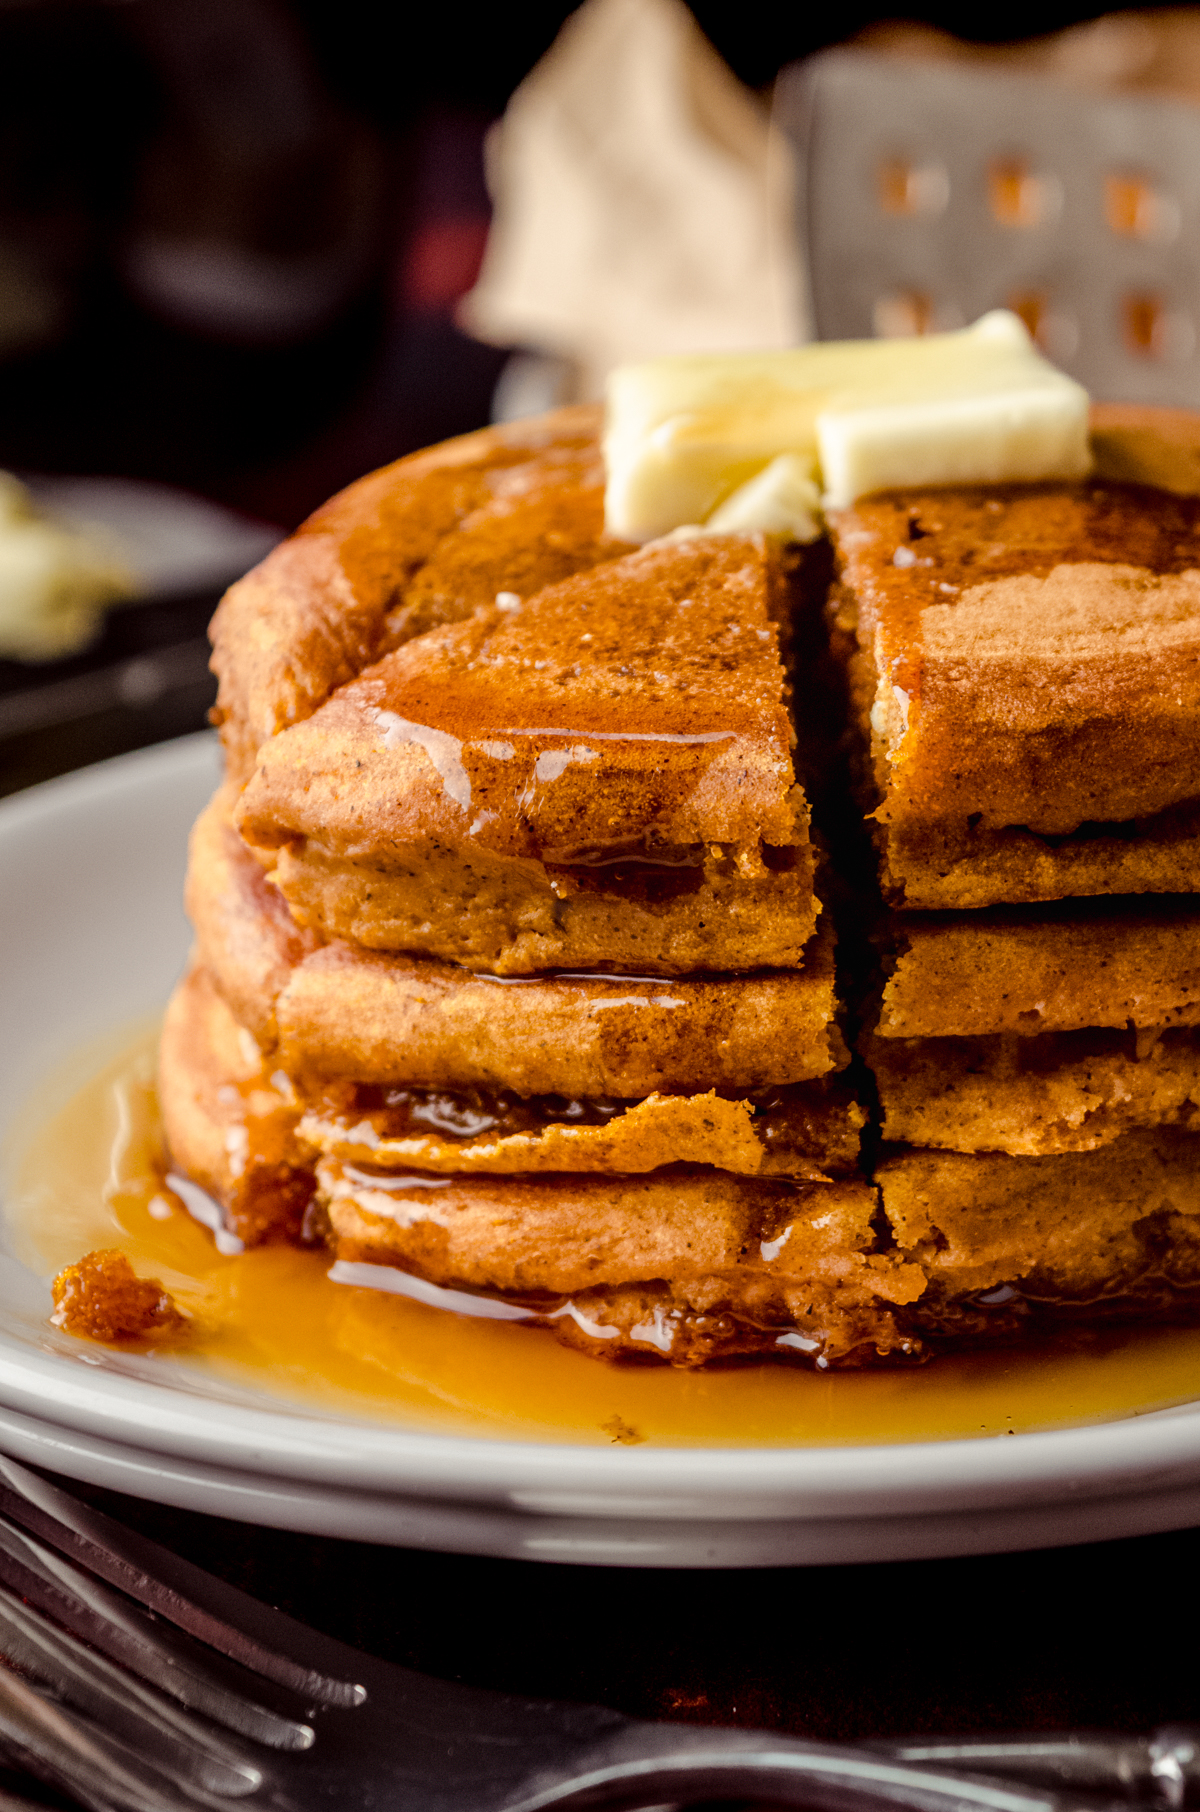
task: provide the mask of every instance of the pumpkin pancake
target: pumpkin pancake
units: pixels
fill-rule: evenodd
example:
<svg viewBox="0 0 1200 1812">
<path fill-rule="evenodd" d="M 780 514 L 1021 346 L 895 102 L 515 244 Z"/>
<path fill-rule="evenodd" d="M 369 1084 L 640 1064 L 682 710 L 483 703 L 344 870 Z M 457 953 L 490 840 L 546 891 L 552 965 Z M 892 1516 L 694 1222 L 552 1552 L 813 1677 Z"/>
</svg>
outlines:
<svg viewBox="0 0 1200 1812">
<path fill-rule="evenodd" d="M 1200 1034 L 1191 1030 L 1089 1030 L 1028 1037 L 1012 1034 L 970 1038 L 865 1039 L 860 1048 L 873 1073 L 879 1097 L 882 1135 L 888 1140 L 965 1152 L 990 1151 L 1029 1156 L 1099 1148 L 1134 1130 L 1173 1125 L 1200 1131 Z"/>
<path fill-rule="evenodd" d="M 1066 901 L 1038 908 L 998 908 L 970 913 L 896 914 L 887 925 L 884 961 L 888 973 L 875 1030 L 882 1039 L 965 1037 L 1012 1032 L 1028 1037 L 1087 1028 L 1200 1024 L 1200 901 L 1186 896 L 1149 902 L 1144 899 Z"/>
<path fill-rule="evenodd" d="M 209 809 L 193 834 L 187 900 L 201 961 L 240 1021 L 288 1072 L 427 1087 L 500 1086 L 522 1093 L 637 1098 L 651 1093 L 768 1088 L 825 1076 L 845 1065 L 847 1053 L 837 1026 L 832 932 L 823 928 L 809 944 L 804 968 L 764 970 L 745 976 L 698 973 L 684 977 L 590 974 L 501 978 L 426 959 L 387 955 L 297 931 L 277 890 L 220 812 Z"/>
<path fill-rule="evenodd" d="M 870 1352 L 912 1349 L 895 1322 L 893 1304 L 906 1302 L 923 1287 L 923 1275 L 897 1258 L 874 1255 L 873 1193 L 859 1180 L 817 1185 L 756 1182 L 682 1165 L 644 1177 L 432 1178 L 367 1172 L 326 1158 L 318 1168 L 318 1195 L 339 1272 L 353 1265 L 353 1281 L 365 1283 L 381 1267 L 455 1291 L 497 1295 L 526 1319 L 546 1322 L 569 1340 L 610 1358 L 631 1350 L 684 1365 L 755 1350 L 836 1360 L 865 1345 Z"/>
<path fill-rule="evenodd" d="M 603 474 L 597 450 L 600 411 L 587 406 L 472 434 L 414 454 L 357 481 L 316 511 L 297 532 L 226 593 L 212 624 L 213 666 L 220 681 L 217 710 L 231 776 L 243 782 L 253 770 L 256 749 L 281 728 L 303 720 L 336 689 L 389 649 L 430 627 L 467 616 L 501 587 L 489 572 L 493 556 L 530 591 L 628 549 L 603 530 Z"/>
<path fill-rule="evenodd" d="M 869 741 L 885 888 L 896 901 L 916 908 L 965 907 L 1084 894 L 1188 891 L 1200 870 L 1200 496 L 1099 475 L 1082 483 L 964 487 L 879 494 L 836 516 L 832 529 L 841 569 L 837 619 L 856 644 L 854 686 L 863 740 Z M 1148 474 L 1142 442 L 1156 438 L 1157 411 L 1130 412 L 1103 439 L 1102 471 Z M 1200 428 L 1191 420 L 1192 480 Z M 1160 449 L 1178 465 L 1178 447 Z"/>
<path fill-rule="evenodd" d="M 904 1150 L 886 1157 L 877 1170 L 882 1202 L 900 1254 L 924 1270 L 932 1287 L 927 1312 L 999 1291 L 1001 1300 L 982 1304 L 982 1320 L 1016 1294 L 1084 1309 L 1108 1298 L 1134 1298 L 1141 1291 L 1187 1291 L 1200 1284 L 1200 1138 L 1190 1132 L 1161 1130 L 1133 1133 L 1097 1150 L 1039 1157 Z"/>
<path fill-rule="evenodd" d="M 513 597 L 409 643 L 342 687 L 305 721 L 267 742 L 235 814 L 239 830 L 255 846 L 279 851 L 278 884 L 303 921 L 379 949 L 417 948 L 509 974 L 565 966 L 641 964 L 663 970 L 781 966 L 798 962 L 817 918 L 807 805 L 795 775 L 778 625 L 791 569 L 773 545 L 762 538 L 712 537 L 646 549 L 544 589 L 524 603 Z"/>
<path fill-rule="evenodd" d="M 511 1090 L 476 1087 L 456 1090 L 358 1083 L 310 1074 L 293 1079 L 236 1019 L 205 970 L 196 968 L 172 997 L 164 1033 L 162 1098 L 169 1145 L 176 1161 L 223 1205 L 241 1238 L 256 1239 L 271 1220 L 261 1203 L 272 1187 L 267 1172 L 282 1171 L 277 1191 L 294 1200 L 293 1173 L 311 1170 L 322 1154 L 380 1169 L 411 1169 L 443 1174 L 586 1172 L 640 1173 L 677 1163 L 707 1164 L 742 1175 L 824 1181 L 832 1174 L 856 1172 L 864 1113 L 840 1078 L 761 1090 L 742 1097 L 706 1093 L 625 1099 L 601 1096 L 518 1096 Z M 256 1202 L 246 1205 L 252 1183 Z"/>
</svg>

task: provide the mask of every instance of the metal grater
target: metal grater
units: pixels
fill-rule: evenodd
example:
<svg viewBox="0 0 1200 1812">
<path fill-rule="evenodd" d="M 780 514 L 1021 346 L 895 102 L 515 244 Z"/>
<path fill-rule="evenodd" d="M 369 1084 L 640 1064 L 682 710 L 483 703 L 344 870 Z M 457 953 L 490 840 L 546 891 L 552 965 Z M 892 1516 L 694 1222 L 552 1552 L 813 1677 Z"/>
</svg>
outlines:
<svg viewBox="0 0 1200 1812">
<path fill-rule="evenodd" d="M 1042 77 L 907 61 L 843 48 L 784 70 L 777 87 L 776 118 L 800 151 L 799 240 L 807 249 L 811 316 L 818 339 L 887 336 L 962 326 L 998 305 L 1020 312 L 1048 356 L 1102 399 L 1200 407 L 1200 109 L 1176 100 L 1085 94 Z"/>
</svg>

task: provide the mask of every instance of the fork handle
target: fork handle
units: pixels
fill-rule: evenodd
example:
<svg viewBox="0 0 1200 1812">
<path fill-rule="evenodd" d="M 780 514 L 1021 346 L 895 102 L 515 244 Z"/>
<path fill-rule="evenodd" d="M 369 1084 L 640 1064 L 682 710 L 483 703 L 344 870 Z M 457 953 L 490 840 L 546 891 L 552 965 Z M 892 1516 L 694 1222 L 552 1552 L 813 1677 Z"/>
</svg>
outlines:
<svg viewBox="0 0 1200 1812">
<path fill-rule="evenodd" d="M 1008 1782 L 1085 1793 L 1122 1793 L 1134 1799 L 1156 1801 L 1171 1812 L 1200 1803 L 1200 1726 L 1170 1725 L 1157 1728 L 1147 1737 L 1087 1730 L 1001 1734 L 967 1737 L 926 1737 L 868 1743 L 869 1750 L 908 1763 L 1001 1778 Z"/>
<path fill-rule="evenodd" d="M 541 1774 L 503 1804 L 503 1812 L 550 1812 L 550 1808 L 605 1811 L 722 1799 L 749 1799 L 816 1812 L 896 1812 L 1091 1812 L 1130 1812 L 1131 1800 L 1124 1795 L 1058 1791 L 969 1774 L 951 1773 L 859 1749 L 831 1747 L 767 1733 L 639 1724 L 626 1728 L 558 1769 Z"/>
</svg>

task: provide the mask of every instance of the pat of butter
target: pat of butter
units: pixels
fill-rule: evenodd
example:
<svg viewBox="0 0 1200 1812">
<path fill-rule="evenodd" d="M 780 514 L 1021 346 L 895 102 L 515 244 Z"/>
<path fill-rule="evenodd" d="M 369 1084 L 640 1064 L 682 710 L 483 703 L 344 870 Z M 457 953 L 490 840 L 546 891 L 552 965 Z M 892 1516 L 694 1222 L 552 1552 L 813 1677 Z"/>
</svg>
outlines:
<svg viewBox="0 0 1200 1812">
<path fill-rule="evenodd" d="M 793 540 L 806 543 L 817 539 L 821 532 L 819 491 L 809 462 L 793 452 L 776 456 L 756 475 L 728 496 L 706 520 L 705 533 L 763 532 L 784 535 Z"/>
<path fill-rule="evenodd" d="M 869 491 L 900 485 L 1076 478 L 1090 469 L 1087 393 L 1041 357 L 1017 316 L 996 310 L 967 330 L 906 340 L 818 343 L 781 352 L 682 356 L 620 367 L 610 377 L 605 442 L 607 523 L 612 534 L 643 541 L 692 522 L 715 528 L 714 513 L 736 492 L 748 498 L 752 482 L 782 454 L 794 455 L 822 483 L 826 508 L 844 507 Z M 769 528 L 742 511 L 737 528 Z"/>
<path fill-rule="evenodd" d="M 658 540 L 681 541 L 717 534 L 759 533 L 776 534 L 794 542 L 809 543 L 821 536 L 820 494 L 807 462 L 797 454 L 781 454 L 725 499 L 703 524 L 691 523 L 674 528 Z"/>
</svg>

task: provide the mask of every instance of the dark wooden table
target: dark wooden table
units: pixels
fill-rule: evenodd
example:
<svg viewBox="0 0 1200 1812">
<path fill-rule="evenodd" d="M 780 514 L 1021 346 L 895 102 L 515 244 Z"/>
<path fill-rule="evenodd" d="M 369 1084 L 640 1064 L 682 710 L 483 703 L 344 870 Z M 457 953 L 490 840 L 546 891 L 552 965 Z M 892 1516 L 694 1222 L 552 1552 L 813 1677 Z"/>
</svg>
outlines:
<svg viewBox="0 0 1200 1812">
<path fill-rule="evenodd" d="M 603 1703 L 637 1717 L 769 1727 L 832 1742 L 915 1732 L 1105 1727 L 1137 1732 L 1164 1722 L 1200 1720 L 1200 1677 L 1190 1633 L 1200 1566 L 1200 1530 L 999 1556 L 852 1566 L 704 1571 L 575 1567 L 416 1551 L 263 1529 L 64 1483 L 101 1509 L 290 1615 L 369 1652 L 450 1680 L 534 1695 Z"/>
</svg>

